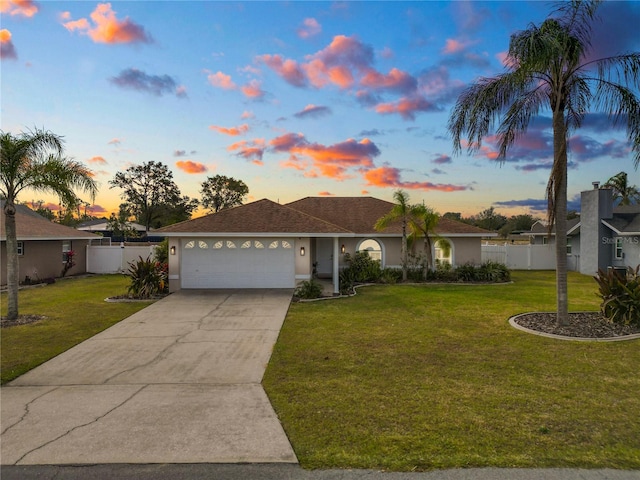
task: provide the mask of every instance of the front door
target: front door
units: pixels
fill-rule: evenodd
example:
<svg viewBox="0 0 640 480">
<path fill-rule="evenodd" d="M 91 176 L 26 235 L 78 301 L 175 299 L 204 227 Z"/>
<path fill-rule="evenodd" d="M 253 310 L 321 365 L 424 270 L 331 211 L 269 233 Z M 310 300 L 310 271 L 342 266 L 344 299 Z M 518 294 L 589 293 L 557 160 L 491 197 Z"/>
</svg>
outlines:
<svg viewBox="0 0 640 480">
<path fill-rule="evenodd" d="M 332 278 L 333 270 L 333 238 L 316 238 L 316 251 L 315 260 L 317 263 L 316 271 L 319 278 Z"/>
</svg>

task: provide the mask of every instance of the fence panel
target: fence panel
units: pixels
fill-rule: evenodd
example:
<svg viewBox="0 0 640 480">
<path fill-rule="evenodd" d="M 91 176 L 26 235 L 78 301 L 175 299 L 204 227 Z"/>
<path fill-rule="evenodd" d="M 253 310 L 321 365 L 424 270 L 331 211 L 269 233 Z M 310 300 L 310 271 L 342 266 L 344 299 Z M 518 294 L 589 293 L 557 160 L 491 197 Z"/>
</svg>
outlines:
<svg viewBox="0 0 640 480">
<path fill-rule="evenodd" d="M 493 261 L 505 264 L 508 268 L 518 270 L 554 270 L 556 265 L 555 258 L 555 248 L 551 245 L 517 245 L 505 244 L 503 245 L 482 245 L 482 262 Z"/>
<path fill-rule="evenodd" d="M 119 246 L 91 246 L 87 247 L 87 272 L 101 274 L 125 272 L 128 268 L 129 263 L 135 261 L 141 256 L 144 260 L 149 256 L 153 256 L 156 245 L 147 246 L 125 246 L 124 248 Z"/>
</svg>

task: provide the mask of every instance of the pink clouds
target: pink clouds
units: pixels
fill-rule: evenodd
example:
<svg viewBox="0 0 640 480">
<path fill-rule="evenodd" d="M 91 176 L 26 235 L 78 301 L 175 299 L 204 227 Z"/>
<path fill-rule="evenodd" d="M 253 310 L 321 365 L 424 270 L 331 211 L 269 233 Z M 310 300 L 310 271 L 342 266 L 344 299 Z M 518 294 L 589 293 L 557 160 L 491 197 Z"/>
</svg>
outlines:
<svg viewBox="0 0 640 480">
<path fill-rule="evenodd" d="M 90 14 L 91 22 L 85 18 L 77 20 L 70 20 L 62 24 L 70 32 L 77 31 L 82 34 L 88 35 L 95 43 L 115 44 L 120 43 L 151 43 L 152 40 L 143 27 L 132 22 L 128 17 L 123 20 L 116 19 L 116 13 L 111 7 L 111 3 L 103 3 L 98 5 L 94 11 Z M 62 14 L 63 19 L 70 19 L 69 11 Z"/>
<path fill-rule="evenodd" d="M 231 136 L 238 136 L 248 132 L 249 128 L 249 124 L 243 124 L 236 127 L 227 128 L 213 125 L 209 126 L 209 129 L 219 132 L 219 133 Z"/>
<path fill-rule="evenodd" d="M 400 180 L 400 172 L 397 168 L 385 166 L 365 172 L 363 176 L 368 185 L 379 187 L 388 187 L 430 191 L 434 190 L 446 192 L 463 191 L 469 188 L 464 186 L 449 184 L 435 184 L 431 182 L 408 182 Z"/>
<path fill-rule="evenodd" d="M 298 29 L 297 32 L 298 36 L 303 39 L 306 39 L 319 34 L 322 30 L 321 26 L 316 19 L 312 18 L 306 18 Z"/>
<path fill-rule="evenodd" d="M 0 13 L 4 14 L 8 14 L 12 16 L 21 16 L 29 18 L 33 17 L 39 11 L 39 7 L 34 1 L 30 0 L 2 0 L 0 3 Z"/>
<path fill-rule="evenodd" d="M 290 85 L 302 88 L 310 86 L 319 89 L 330 87 L 335 87 L 355 96 L 361 104 L 371 107 L 380 114 L 397 114 L 406 120 L 414 120 L 417 113 L 441 110 L 435 104 L 427 99 L 425 94 L 434 91 L 434 86 L 427 86 L 423 89 L 421 79 L 397 68 L 391 68 L 386 74 L 374 69 L 374 52 L 372 46 L 362 43 L 356 36 L 335 35 L 329 45 L 313 54 L 305 56 L 301 62 L 278 55 L 265 54 L 257 57 L 257 62 L 264 64 Z M 382 95 L 400 95 L 402 97 L 385 101 Z"/>
<path fill-rule="evenodd" d="M 404 97 L 395 102 L 377 104 L 374 110 L 378 113 L 383 114 L 392 114 L 396 113 L 406 120 L 414 120 L 416 112 L 438 111 L 439 108 L 422 97 L 418 96 L 413 97 Z"/>
<path fill-rule="evenodd" d="M 218 88 L 225 89 L 229 90 L 237 88 L 236 84 L 232 81 L 231 76 L 218 71 L 214 74 L 208 74 L 207 77 L 208 82 L 213 86 Z"/>
<path fill-rule="evenodd" d="M 17 53 L 14 45 L 12 41 L 12 35 L 10 31 L 6 29 L 2 29 L 0 32 L 0 59 L 4 60 L 7 59 L 17 59 Z"/>
<path fill-rule="evenodd" d="M 236 152 L 236 155 L 241 157 L 259 166 L 263 165 L 262 159 L 265 149 L 265 143 L 264 139 L 256 139 L 249 141 L 243 140 L 235 143 L 227 147 L 227 151 Z"/>
<path fill-rule="evenodd" d="M 196 174 L 203 173 L 207 171 L 207 167 L 203 164 L 198 162 L 194 162 L 190 160 L 184 161 L 178 161 L 175 163 L 176 167 L 186 173 L 192 174 Z"/>
<path fill-rule="evenodd" d="M 255 79 L 240 87 L 233 81 L 231 76 L 219 71 L 215 73 L 208 73 L 207 77 L 208 83 L 214 87 L 226 90 L 240 90 L 247 98 L 256 99 L 262 98 L 265 94 L 261 87 L 261 82 Z"/>
<path fill-rule="evenodd" d="M 90 163 L 101 165 L 106 165 L 108 162 L 101 156 L 95 156 L 88 160 L 89 164 Z"/>
</svg>

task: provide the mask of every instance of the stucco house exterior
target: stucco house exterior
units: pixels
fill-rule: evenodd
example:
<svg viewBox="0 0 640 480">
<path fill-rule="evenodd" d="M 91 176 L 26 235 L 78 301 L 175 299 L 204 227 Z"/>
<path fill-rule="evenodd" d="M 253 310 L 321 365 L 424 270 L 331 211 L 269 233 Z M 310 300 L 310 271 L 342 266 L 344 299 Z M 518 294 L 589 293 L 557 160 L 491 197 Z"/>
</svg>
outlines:
<svg viewBox="0 0 640 480">
<path fill-rule="evenodd" d="M 612 189 L 600 188 L 598 183 L 594 183 L 594 189 L 581 192 L 581 213 L 579 218 L 569 221 L 567 253 L 569 269 L 588 275 L 595 275 L 599 269 L 606 270 L 610 267 L 635 267 L 640 264 L 640 205 L 614 206 Z M 528 233 L 533 244 L 555 243 L 555 232 L 547 239 L 546 225 L 538 221 Z"/>
<path fill-rule="evenodd" d="M 194 288 L 292 288 L 301 281 L 311 279 L 314 272 L 320 277 L 332 279 L 335 293 L 339 292 L 338 277 L 340 268 L 345 266 L 344 255 L 365 249 L 385 267 L 401 266 L 401 228 L 399 224 L 378 233 L 373 227 L 377 220 L 394 208 L 392 203 L 371 197 L 307 197 L 284 205 L 265 199 L 159 229 L 155 232 L 169 238 L 169 282 L 171 291 Z M 497 234 L 452 220 L 441 219 L 437 231 L 438 235 L 447 240 L 451 246 L 449 261 L 455 266 L 469 262 L 477 264 L 481 263 L 481 238 Z M 436 245 L 434 255 L 438 253 Z"/>
<path fill-rule="evenodd" d="M 76 253 L 74 260 L 76 265 L 69 270 L 68 275 L 86 273 L 86 247 L 92 239 L 99 238 L 99 236 L 52 222 L 33 211 L 24 205 L 20 204 L 16 206 L 16 224 L 19 259 L 19 281 L 24 283 L 27 276 L 32 281 L 60 277 L 67 252 L 72 250 Z M 7 285 L 6 258 L 6 239 L 4 205 L 0 209 L 0 274 L 0 285 Z"/>
</svg>

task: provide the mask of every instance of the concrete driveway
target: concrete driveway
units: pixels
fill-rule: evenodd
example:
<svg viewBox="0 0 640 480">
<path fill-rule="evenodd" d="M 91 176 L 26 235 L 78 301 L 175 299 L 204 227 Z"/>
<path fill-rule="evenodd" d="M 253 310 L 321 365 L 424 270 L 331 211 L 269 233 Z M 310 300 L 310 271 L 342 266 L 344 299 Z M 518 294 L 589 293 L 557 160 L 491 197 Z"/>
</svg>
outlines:
<svg viewBox="0 0 640 480">
<path fill-rule="evenodd" d="M 213 463 L 268 462 L 296 463 L 297 459 L 261 385 L 263 375 L 290 303 L 292 290 L 185 290 L 170 295 L 15 380 L 1 389 L 1 461 L 2 465 L 140 463 Z"/>
</svg>

